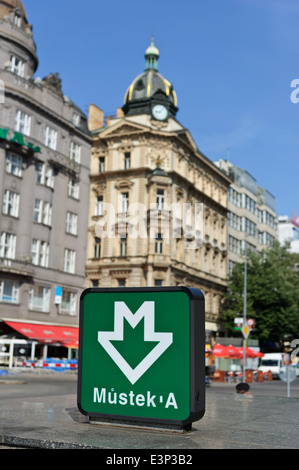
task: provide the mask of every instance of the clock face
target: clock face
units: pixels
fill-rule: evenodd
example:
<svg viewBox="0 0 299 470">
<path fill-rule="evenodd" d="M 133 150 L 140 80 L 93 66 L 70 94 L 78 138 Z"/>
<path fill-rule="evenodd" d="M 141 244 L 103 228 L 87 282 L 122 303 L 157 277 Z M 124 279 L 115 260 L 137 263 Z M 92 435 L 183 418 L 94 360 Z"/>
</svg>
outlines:
<svg viewBox="0 0 299 470">
<path fill-rule="evenodd" d="M 155 119 L 160 120 L 165 120 L 168 116 L 168 111 L 166 107 L 162 105 L 155 105 L 152 110 L 152 114 Z"/>
</svg>

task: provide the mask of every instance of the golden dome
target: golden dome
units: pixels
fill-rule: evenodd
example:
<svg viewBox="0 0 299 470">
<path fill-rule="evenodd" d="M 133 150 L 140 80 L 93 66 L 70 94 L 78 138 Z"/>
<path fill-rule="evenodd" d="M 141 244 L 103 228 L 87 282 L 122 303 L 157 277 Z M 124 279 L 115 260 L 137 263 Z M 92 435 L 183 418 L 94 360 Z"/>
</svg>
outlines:
<svg viewBox="0 0 299 470">
<path fill-rule="evenodd" d="M 148 99 L 152 97 L 160 89 L 176 107 L 177 105 L 177 99 L 176 94 L 170 82 L 167 80 L 160 74 L 154 70 L 147 70 L 137 77 L 135 79 L 126 91 L 124 99 L 124 105 L 134 100 L 143 99 Z"/>
<path fill-rule="evenodd" d="M 149 99 L 155 95 L 158 91 L 162 91 L 168 98 L 171 103 L 176 107 L 177 105 L 177 99 L 176 94 L 170 82 L 164 78 L 161 74 L 158 73 L 157 64 L 159 57 L 159 50 L 155 47 L 153 37 L 150 45 L 146 50 L 145 54 L 146 62 L 146 67 L 144 72 L 135 78 L 127 90 L 124 99 L 124 103 L 125 105 L 132 101 L 143 99 Z"/>
</svg>

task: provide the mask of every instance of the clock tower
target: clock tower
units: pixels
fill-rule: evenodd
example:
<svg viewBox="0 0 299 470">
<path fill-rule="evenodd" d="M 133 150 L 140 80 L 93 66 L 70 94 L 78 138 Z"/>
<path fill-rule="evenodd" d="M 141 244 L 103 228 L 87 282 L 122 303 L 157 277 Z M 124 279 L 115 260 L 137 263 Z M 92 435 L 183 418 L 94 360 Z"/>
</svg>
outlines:
<svg viewBox="0 0 299 470">
<path fill-rule="evenodd" d="M 177 99 L 176 94 L 171 83 L 158 73 L 158 67 L 159 51 L 155 46 L 152 38 L 151 44 L 146 50 L 145 55 L 146 63 L 146 67 L 144 72 L 135 78 L 127 90 L 125 96 L 123 110 L 125 116 L 131 116 L 141 114 L 149 114 L 155 121 L 167 121 L 170 116 L 175 117 L 178 110 L 177 105 Z"/>
</svg>

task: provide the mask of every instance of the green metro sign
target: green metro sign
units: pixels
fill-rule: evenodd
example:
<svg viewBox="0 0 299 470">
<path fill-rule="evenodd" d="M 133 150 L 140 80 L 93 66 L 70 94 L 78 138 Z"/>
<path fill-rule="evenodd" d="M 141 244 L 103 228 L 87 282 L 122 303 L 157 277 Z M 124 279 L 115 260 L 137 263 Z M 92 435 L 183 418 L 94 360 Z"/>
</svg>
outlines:
<svg viewBox="0 0 299 470">
<path fill-rule="evenodd" d="M 78 408 L 83 414 L 96 418 L 138 422 L 143 423 L 172 424 L 186 427 L 203 416 L 205 409 L 205 342 L 204 297 L 200 290 L 184 287 L 156 288 L 95 288 L 87 289 L 81 294 L 80 309 L 79 370 L 78 385 Z"/>
</svg>

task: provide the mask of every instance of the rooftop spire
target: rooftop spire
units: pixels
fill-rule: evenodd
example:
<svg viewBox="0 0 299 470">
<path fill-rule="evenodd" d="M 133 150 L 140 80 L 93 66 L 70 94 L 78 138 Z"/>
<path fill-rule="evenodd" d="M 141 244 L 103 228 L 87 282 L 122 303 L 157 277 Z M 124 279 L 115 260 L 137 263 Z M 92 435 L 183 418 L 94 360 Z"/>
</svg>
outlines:
<svg viewBox="0 0 299 470">
<path fill-rule="evenodd" d="M 148 70 L 152 69 L 157 71 L 158 69 L 158 65 L 159 51 L 154 45 L 154 39 L 152 36 L 151 41 L 151 45 L 147 48 L 145 53 L 146 63 L 146 69 L 144 70 Z"/>
</svg>

